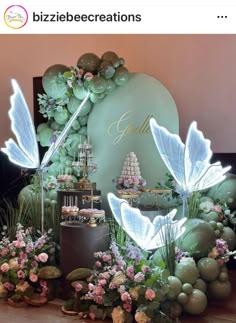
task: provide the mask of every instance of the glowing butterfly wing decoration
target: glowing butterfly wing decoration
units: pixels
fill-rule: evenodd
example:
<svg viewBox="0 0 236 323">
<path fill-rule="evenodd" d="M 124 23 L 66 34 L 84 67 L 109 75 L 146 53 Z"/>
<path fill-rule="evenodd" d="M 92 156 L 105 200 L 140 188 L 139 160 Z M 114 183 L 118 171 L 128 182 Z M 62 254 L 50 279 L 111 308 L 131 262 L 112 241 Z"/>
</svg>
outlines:
<svg viewBox="0 0 236 323">
<path fill-rule="evenodd" d="M 160 242 L 160 247 L 164 246 L 166 245 L 166 241 L 172 242 L 176 240 L 184 233 L 185 229 L 183 226 L 187 219 L 186 217 L 185 217 L 180 220 L 172 222 L 167 222 L 163 225 L 161 229 L 157 235 L 158 236 L 157 238 Z"/>
<path fill-rule="evenodd" d="M 185 181 L 185 175 L 183 167 L 184 163 L 184 150 L 185 148 L 179 136 L 175 134 L 171 134 L 168 130 L 163 127 L 158 125 L 155 119 L 151 118 L 150 122 L 150 126 L 154 140 L 161 157 L 172 175 L 178 184 L 182 187 L 186 188 Z"/>
<path fill-rule="evenodd" d="M 178 183 L 180 193 L 187 195 L 195 191 L 206 189 L 220 182 L 225 179 L 224 174 L 231 168 L 229 167 L 222 168 L 221 163 L 210 164 L 209 161 L 212 155 L 212 152 L 210 148 L 210 141 L 204 138 L 202 132 L 197 129 L 196 122 L 193 122 L 190 126 L 187 136 L 186 143 L 186 147 L 180 140 L 179 136 L 172 134 L 166 129 L 158 125 L 154 119 L 150 119 L 150 126 L 156 145 L 161 157 L 172 175 Z"/>
<path fill-rule="evenodd" d="M 153 223 L 153 224 L 155 228 L 155 232 L 159 232 L 162 226 L 169 223 L 173 221 L 174 216 L 176 215 L 177 211 L 176 209 L 173 209 L 170 213 L 164 216 L 159 215 L 154 218 Z"/>
<path fill-rule="evenodd" d="M 113 215 L 115 219 L 120 226 L 122 226 L 121 208 L 121 204 L 124 203 L 128 204 L 127 200 L 121 199 L 117 197 L 112 193 L 108 193 L 107 196 L 109 204 L 110 207 Z"/>
<path fill-rule="evenodd" d="M 16 137 L 18 145 L 12 138 L 5 142 L 6 147 L 1 149 L 5 153 L 6 153 L 11 161 L 16 164 L 24 168 L 41 169 L 41 170 L 45 168 L 60 145 L 63 141 L 74 121 L 77 117 L 88 99 L 89 99 L 89 91 L 86 96 L 78 108 L 69 120 L 54 144 L 53 143 L 45 154 L 40 165 L 38 147 L 34 125 L 31 118 L 27 104 L 20 88 L 16 80 L 12 80 L 12 84 L 14 92 L 10 100 L 11 104 L 11 108 L 9 114 L 11 121 L 11 126 L 12 130 Z"/>
<path fill-rule="evenodd" d="M 127 233 L 138 245 L 141 249 L 147 250 L 156 249 L 156 243 L 152 241 L 152 240 L 155 235 L 155 229 L 149 218 L 142 215 L 139 209 L 131 207 L 126 203 L 122 203 L 121 206 L 121 214 L 123 227 L 124 229 Z"/>
<path fill-rule="evenodd" d="M 12 130 L 16 137 L 18 145 L 12 138 L 5 142 L 6 147 L 1 149 L 5 153 L 8 155 L 10 161 L 21 166 L 25 168 L 39 168 L 39 157 L 38 146 L 36 137 L 35 132 L 34 125 L 31 118 L 28 107 L 25 100 L 20 88 L 15 80 L 12 80 L 12 84 L 14 92 L 10 99 L 11 104 L 11 108 L 9 114 L 11 122 L 11 126 Z"/>
<path fill-rule="evenodd" d="M 190 192 L 196 191 L 208 188 L 224 180 L 225 176 L 223 176 L 231 167 L 227 167 L 223 168 L 220 162 L 215 163 L 211 165 L 209 162 L 212 156 L 212 152 L 210 146 L 210 140 L 204 138 L 203 133 L 197 129 L 197 122 L 192 122 L 189 129 L 186 140 L 185 157 L 185 170 L 187 185 Z"/>
</svg>

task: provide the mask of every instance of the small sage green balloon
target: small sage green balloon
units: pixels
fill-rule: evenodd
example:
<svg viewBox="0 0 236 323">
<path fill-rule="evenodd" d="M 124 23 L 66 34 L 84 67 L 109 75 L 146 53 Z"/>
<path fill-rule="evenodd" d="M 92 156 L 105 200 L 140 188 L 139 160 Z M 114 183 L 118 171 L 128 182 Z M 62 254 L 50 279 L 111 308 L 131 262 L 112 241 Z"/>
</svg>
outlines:
<svg viewBox="0 0 236 323">
<path fill-rule="evenodd" d="M 48 168 L 48 174 L 51 175 L 55 176 L 56 177 L 58 176 L 62 168 L 61 163 L 59 162 L 53 162 Z"/>
<path fill-rule="evenodd" d="M 175 271 L 175 276 L 179 278 L 180 279 L 182 283 L 188 283 L 193 285 L 196 281 L 199 276 L 199 273 L 197 268 L 194 262 L 189 259 L 189 261 L 186 257 L 186 260 L 184 260 L 176 264 Z"/>
<path fill-rule="evenodd" d="M 236 245 L 236 235 L 234 231 L 229 227 L 224 227 L 223 232 L 221 236 L 221 238 L 227 242 L 229 250 L 232 251 L 235 249 Z"/>
<path fill-rule="evenodd" d="M 96 75 L 91 79 L 93 80 L 89 81 L 88 86 L 89 90 L 92 91 L 92 92 L 97 94 L 102 93 L 105 91 L 106 87 L 106 80 L 101 76 Z"/>
<path fill-rule="evenodd" d="M 56 131 L 60 130 L 60 125 L 55 121 L 54 121 L 50 124 L 50 128 L 51 128 Z"/>
<path fill-rule="evenodd" d="M 224 281 L 221 281 L 217 279 L 217 280 L 211 282 L 208 286 L 208 294 L 210 298 L 215 299 L 219 299 L 219 300 L 227 298 L 231 293 L 232 287 L 231 289 L 231 284 L 228 280 Z"/>
<path fill-rule="evenodd" d="M 87 90 L 82 86 L 78 85 L 74 85 L 73 87 L 73 91 L 74 95 L 77 99 L 82 100 L 86 97 L 87 93 Z"/>
<path fill-rule="evenodd" d="M 90 113 L 92 106 L 90 101 L 88 99 L 86 102 L 79 113 L 79 117 L 83 117 L 88 115 Z"/>
<path fill-rule="evenodd" d="M 103 99 L 105 97 L 105 93 L 99 94 L 94 93 L 90 93 L 90 101 L 95 104 L 100 103 Z"/>
<path fill-rule="evenodd" d="M 188 301 L 188 295 L 186 293 L 182 292 L 178 295 L 177 300 L 181 305 L 182 305 L 186 304 Z"/>
<path fill-rule="evenodd" d="M 84 135 L 78 134 L 71 134 L 73 135 L 69 135 L 66 140 L 64 145 L 67 151 L 68 155 L 74 158 L 78 153 L 78 146 L 80 142 L 84 142 L 86 138 Z M 80 131 L 82 128 L 79 130 Z"/>
<path fill-rule="evenodd" d="M 194 288 L 192 294 L 189 295 L 189 298 L 187 303 L 183 305 L 184 309 L 184 311 L 188 313 L 193 315 L 197 315 L 203 313 L 207 306 L 207 300 L 206 296 L 202 291 L 195 289 Z"/>
<path fill-rule="evenodd" d="M 79 119 L 79 122 L 82 127 L 83 126 L 87 125 L 88 117 L 90 116 L 87 115 L 85 116 L 77 118 Z"/>
<path fill-rule="evenodd" d="M 182 285 L 182 291 L 188 295 L 190 295 L 191 294 L 193 290 L 193 286 L 191 284 L 187 283 L 186 283 Z"/>
<path fill-rule="evenodd" d="M 75 97 L 71 97 L 69 100 L 68 105 L 67 103 L 67 107 L 70 113 L 72 114 L 77 110 L 80 105 L 82 101 L 78 99 Z"/>
<path fill-rule="evenodd" d="M 81 68 L 86 72 L 90 72 L 93 73 L 97 72 L 98 69 L 101 63 L 101 61 L 99 57 L 95 54 L 91 53 L 85 53 L 78 59 L 77 66 Z"/>
<path fill-rule="evenodd" d="M 206 293 L 207 289 L 207 285 L 205 281 L 203 279 L 199 278 L 198 278 L 193 286 L 195 290 L 196 289 L 200 290 L 204 293 Z"/>
<path fill-rule="evenodd" d="M 216 260 L 212 258 L 206 257 L 204 257 L 198 261 L 197 266 L 198 269 L 200 274 L 200 277 L 204 280 L 208 282 L 215 280 L 218 276 L 220 272 L 220 268 Z"/>
<path fill-rule="evenodd" d="M 113 80 L 110 79 L 106 81 L 106 86 L 105 93 L 107 94 L 113 92 L 116 87 L 116 85 Z"/>
<path fill-rule="evenodd" d="M 38 136 L 40 143 L 42 147 L 49 147 L 51 143 L 50 141 L 52 136 L 53 136 L 53 129 L 49 128 L 44 128 L 39 134 Z"/>
<path fill-rule="evenodd" d="M 60 125 L 65 125 L 69 118 L 69 114 L 67 109 L 63 109 L 63 110 L 59 112 L 57 111 L 55 112 L 54 117 L 55 121 Z"/>
<path fill-rule="evenodd" d="M 48 124 L 46 123 L 43 123 L 39 124 L 37 128 L 37 132 L 38 134 L 43 130 L 46 128 L 48 128 Z"/>
<path fill-rule="evenodd" d="M 200 219 L 188 219 L 183 226 L 186 229 L 180 240 L 180 249 L 184 251 L 190 252 L 194 257 L 194 258 L 199 259 L 206 256 L 215 244 L 215 234 L 213 229 L 211 225 L 205 221 Z"/>
<path fill-rule="evenodd" d="M 87 128 L 88 127 L 84 126 L 80 128 L 78 133 L 83 136 L 87 136 Z"/>
<path fill-rule="evenodd" d="M 203 220 L 208 222 L 213 221 L 217 221 L 215 222 L 219 221 L 219 214 L 213 211 L 212 211 L 208 213 L 202 213 L 200 216 L 202 220 L 203 218 Z"/>
<path fill-rule="evenodd" d="M 78 120 L 75 120 L 72 125 L 72 128 L 75 130 L 79 130 L 81 126 Z"/>
<path fill-rule="evenodd" d="M 51 158 L 51 161 L 54 162 L 60 161 L 60 153 L 57 151 L 56 151 Z"/>
<path fill-rule="evenodd" d="M 65 71 L 69 71 L 71 69 L 70 68 L 64 65 L 57 64 L 48 68 L 45 72 L 42 78 L 42 83 L 44 90 L 48 96 L 52 97 L 54 99 L 63 98 L 68 90 L 68 86 L 66 80 L 62 79 L 64 78 L 59 78 L 58 75 L 59 73 L 63 74 Z"/>
<path fill-rule="evenodd" d="M 128 80 L 129 78 L 129 74 L 128 69 L 123 66 L 121 66 L 117 68 L 115 73 L 113 77 L 113 79 L 116 85 L 121 85 L 125 84 Z"/>
<path fill-rule="evenodd" d="M 173 276 L 169 276 L 168 278 L 169 290 L 166 296 L 167 296 L 167 299 L 173 300 L 177 298 L 177 295 L 181 292 L 182 284 L 180 280 L 177 277 Z"/>
</svg>

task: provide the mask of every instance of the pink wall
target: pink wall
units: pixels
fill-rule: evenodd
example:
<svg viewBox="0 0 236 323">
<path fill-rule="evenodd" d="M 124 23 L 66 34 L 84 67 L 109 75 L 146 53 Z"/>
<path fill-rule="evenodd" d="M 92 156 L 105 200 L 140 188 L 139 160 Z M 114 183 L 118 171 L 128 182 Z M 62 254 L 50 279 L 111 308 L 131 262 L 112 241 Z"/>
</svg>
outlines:
<svg viewBox="0 0 236 323">
<path fill-rule="evenodd" d="M 236 152 L 235 127 L 236 113 L 236 35 L 0 35 L 0 62 L 1 66 L 0 81 L 0 105 L 1 109 L 0 130 L 0 146 L 11 135 L 7 113 L 9 106 L 9 97 L 11 93 L 10 78 L 17 78 L 23 90 L 28 103 L 32 109 L 32 76 L 41 76 L 48 66 L 58 63 L 69 65 L 75 65 L 79 56 L 87 52 L 93 52 L 99 55 L 108 50 L 113 50 L 126 59 L 126 65 L 131 72 L 139 72 L 148 74 L 160 80 L 171 92 L 179 110 L 181 135 L 184 136 L 189 124 L 193 120 L 198 121 L 199 127 L 212 142 L 212 147 L 215 152 Z"/>
</svg>

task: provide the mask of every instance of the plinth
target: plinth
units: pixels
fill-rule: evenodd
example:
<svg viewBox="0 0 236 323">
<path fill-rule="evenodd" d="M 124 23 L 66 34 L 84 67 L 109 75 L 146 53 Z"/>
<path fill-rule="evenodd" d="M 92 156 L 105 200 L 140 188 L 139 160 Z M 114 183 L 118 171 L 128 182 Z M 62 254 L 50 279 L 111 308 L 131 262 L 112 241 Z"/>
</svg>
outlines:
<svg viewBox="0 0 236 323">
<path fill-rule="evenodd" d="M 108 250 L 109 246 L 109 229 L 108 224 L 104 223 L 99 224 L 97 227 L 89 227 L 81 223 L 73 223 L 62 222 L 60 225 L 60 268 L 62 272 L 63 276 L 65 276 L 74 269 L 82 267 L 85 268 L 93 268 L 96 260 L 94 257 L 94 253 L 100 251 L 104 251 Z"/>
</svg>

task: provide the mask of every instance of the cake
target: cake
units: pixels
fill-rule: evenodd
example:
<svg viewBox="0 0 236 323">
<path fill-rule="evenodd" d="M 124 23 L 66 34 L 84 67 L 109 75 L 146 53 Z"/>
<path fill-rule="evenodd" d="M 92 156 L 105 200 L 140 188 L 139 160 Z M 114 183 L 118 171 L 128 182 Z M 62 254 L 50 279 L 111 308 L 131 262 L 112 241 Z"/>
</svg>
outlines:
<svg viewBox="0 0 236 323">
<path fill-rule="evenodd" d="M 68 217 L 71 216 L 75 216 L 79 214 L 79 208 L 76 206 L 62 206 L 61 210 L 61 214 L 64 216 Z"/>
<path fill-rule="evenodd" d="M 82 209 L 79 211 L 79 215 L 87 217 L 104 217 L 105 215 L 105 211 L 103 210 L 101 210 L 93 208 L 84 208 L 86 209 Z"/>
</svg>

